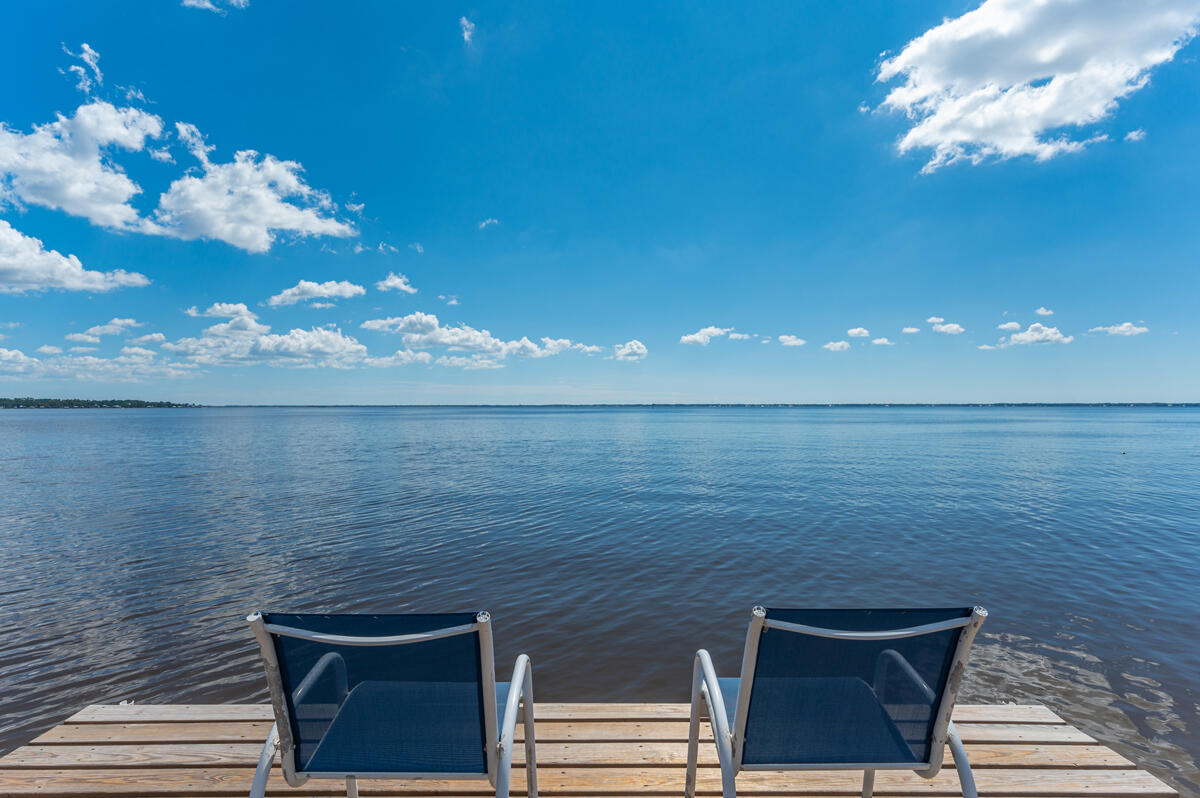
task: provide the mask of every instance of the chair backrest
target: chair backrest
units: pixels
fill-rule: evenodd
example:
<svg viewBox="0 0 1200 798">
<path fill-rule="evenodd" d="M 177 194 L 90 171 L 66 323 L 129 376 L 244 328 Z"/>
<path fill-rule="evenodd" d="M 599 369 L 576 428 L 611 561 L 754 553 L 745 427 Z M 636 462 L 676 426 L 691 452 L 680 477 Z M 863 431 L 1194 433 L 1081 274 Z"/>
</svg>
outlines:
<svg viewBox="0 0 1200 798">
<path fill-rule="evenodd" d="M 376 776 L 440 777 L 482 775 L 494 778 L 497 729 L 494 667 L 489 613 L 370 615 L 264 614 L 255 612 L 247 618 L 261 647 L 276 718 L 283 772 L 288 783 L 297 787 L 309 777 Z"/>
<path fill-rule="evenodd" d="M 796 767 L 874 765 L 911 768 L 932 775 L 940 768 L 953 706 L 974 635 L 987 614 L 982 608 L 916 609 L 765 609 L 755 606 L 747 638 L 733 729 L 735 757 L 739 765 L 750 767 L 772 765 Z"/>
</svg>

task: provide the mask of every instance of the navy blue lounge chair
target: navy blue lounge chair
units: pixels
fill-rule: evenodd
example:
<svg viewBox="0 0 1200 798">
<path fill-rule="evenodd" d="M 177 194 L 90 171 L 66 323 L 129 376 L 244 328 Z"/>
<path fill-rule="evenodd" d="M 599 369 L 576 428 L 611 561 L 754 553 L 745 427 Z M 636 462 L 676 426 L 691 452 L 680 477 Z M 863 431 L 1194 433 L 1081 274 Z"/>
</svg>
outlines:
<svg viewBox="0 0 1200 798">
<path fill-rule="evenodd" d="M 973 778 L 963 745 L 950 718 L 975 634 L 987 615 L 983 608 L 858 610 L 768 609 L 755 606 L 746 640 L 740 678 L 718 678 L 707 650 L 698 650 L 694 665 L 685 798 L 694 798 L 701 713 L 706 711 L 718 750 L 724 798 L 736 798 L 735 779 L 740 770 L 864 770 L 863 797 L 871 798 L 876 770 L 911 770 L 930 779 L 939 773 L 948 742 L 965 797 L 977 798 Z"/>
<path fill-rule="evenodd" d="M 488 779 L 499 798 L 508 798 L 516 721 L 523 714 L 529 798 L 537 798 L 531 666 L 526 655 L 518 656 L 511 682 L 495 682 L 490 614 L 486 613 L 367 615 L 307 615 L 252 613 L 247 619 L 261 648 L 276 721 L 261 754 L 251 792 L 252 798 L 262 798 L 277 749 L 286 783 L 297 788 L 311 778 L 345 780 L 347 796 L 357 798 L 357 778 L 429 779 Z"/>
</svg>

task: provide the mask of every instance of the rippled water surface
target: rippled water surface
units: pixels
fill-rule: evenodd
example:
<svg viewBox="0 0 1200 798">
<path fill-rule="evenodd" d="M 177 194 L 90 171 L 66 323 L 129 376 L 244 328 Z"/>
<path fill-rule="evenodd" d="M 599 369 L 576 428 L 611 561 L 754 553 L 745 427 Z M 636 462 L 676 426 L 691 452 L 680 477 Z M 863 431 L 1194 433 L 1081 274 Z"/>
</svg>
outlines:
<svg viewBox="0 0 1200 798">
<path fill-rule="evenodd" d="M 1042 702 L 1194 796 L 1200 791 L 1200 408 L 301 408 L 269 409 L 0 411 L 0 602 L 0 751 L 14 747 L 90 702 L 263 701 L 266 687 L 243 616 L 252 609 L 367 611 L 490 609 L 495 619 L 499 671 L 521 650 L 532 656 L 540 699 L 686 700 L 693 650 L 709 647 L 720 671 L 735 674 L 750 605 L 859 605 L 982 604 L 991 611 L 965 686 L 965 700 Z"/>
</svg>

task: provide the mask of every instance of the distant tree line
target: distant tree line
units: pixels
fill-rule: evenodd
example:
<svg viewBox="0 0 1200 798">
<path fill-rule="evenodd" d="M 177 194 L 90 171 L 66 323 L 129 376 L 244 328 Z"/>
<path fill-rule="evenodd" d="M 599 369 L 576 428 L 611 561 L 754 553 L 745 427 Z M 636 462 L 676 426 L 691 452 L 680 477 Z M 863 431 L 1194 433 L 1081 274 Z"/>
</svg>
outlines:
<svg viewBox="0 0 1200 798">
<path fill-rule="evenodd" d="M 0 397 L 0 409 L 39 408 L 71 409 L 82 408 L 178 408 L 201 407 L 194 404 L 184 404 L 162 401 L 148 401 L 129 399 L 109 399 L 105 400 L 38 398 L 27 397 L 7 398 Z"/>
</svg>

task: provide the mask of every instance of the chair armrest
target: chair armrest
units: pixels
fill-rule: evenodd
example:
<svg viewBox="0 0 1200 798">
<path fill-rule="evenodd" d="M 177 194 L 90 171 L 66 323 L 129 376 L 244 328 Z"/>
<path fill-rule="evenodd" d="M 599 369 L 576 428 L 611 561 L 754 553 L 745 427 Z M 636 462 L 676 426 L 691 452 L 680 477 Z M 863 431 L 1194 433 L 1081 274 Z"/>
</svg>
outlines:
<svg viewBox="0 0 1200 798">
<path fill-rule="evenodd" d="M 709 712 L 710 722 L 718 739 L 730 740 L 731 735 L 728 725 L 728 717 L 718 678 L 709 653 L 704 648 L 697 651 L 695 662 L 695 668 L 698 672 Z"/>
<path fill-rule="evenodd" d="M 525 735 L 527 794 L 528 798 L 537 798 L 537 786 L 534 729 L 534 705 L 532 683 L 532 667 L 528 655 L 522 654 L 517 658 L 510 684 L 500 731 L 499 750 L 496 778 L 496 798 L 507 798 L 510 790 L 512 759 L 514 748 L 515 727 L 524 701 L 524 721 Z"/>
<path fill-rule="evenodd" d="M 345 699 L 349 692 L 347 668 L 343 657 L 338 652 L 329 652 L 322 656 L 293 692 L 292 697 L 293 704 L 299 704 L 330 667 L 335 667 L 336 685 L 340 692 L 339 703 Z"/>
<path fill-rule="evenodd" d="M 887 649 L 878 656 L 873 687 L 877 696 L 882 702 L 883 698 L 880 694 L 883 684 L 883 679 L 890 662 L 894 663 L 899 669 L 927 700 L 934 703 L 938 701 L 938 696 L 928 684 L 917 672 L 904 656 L 894 649 Z"/>
</svg>

